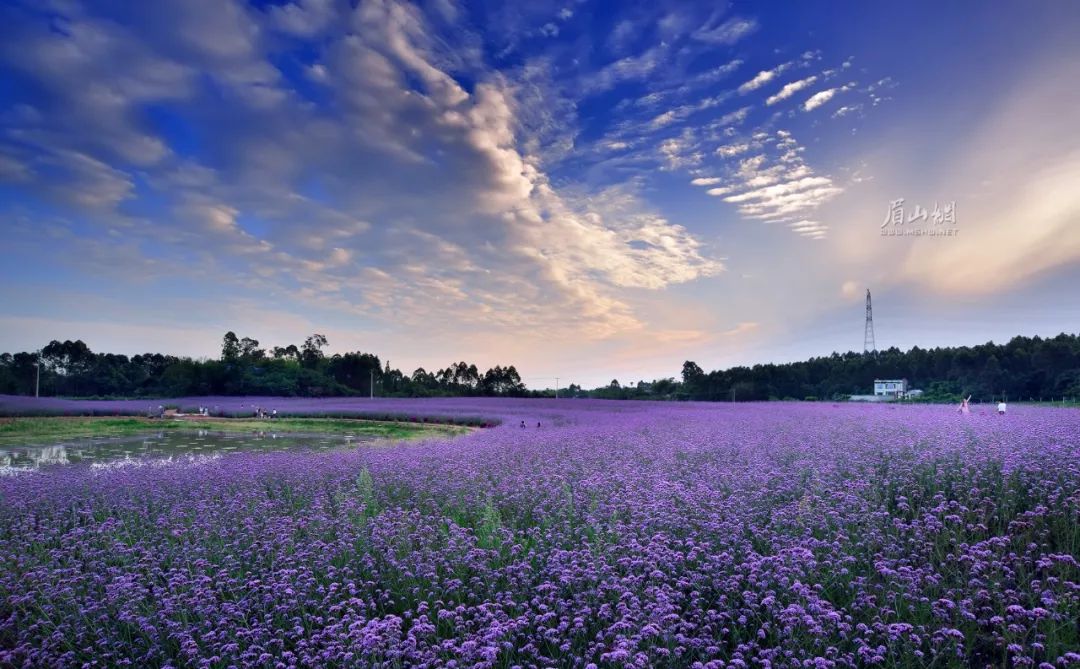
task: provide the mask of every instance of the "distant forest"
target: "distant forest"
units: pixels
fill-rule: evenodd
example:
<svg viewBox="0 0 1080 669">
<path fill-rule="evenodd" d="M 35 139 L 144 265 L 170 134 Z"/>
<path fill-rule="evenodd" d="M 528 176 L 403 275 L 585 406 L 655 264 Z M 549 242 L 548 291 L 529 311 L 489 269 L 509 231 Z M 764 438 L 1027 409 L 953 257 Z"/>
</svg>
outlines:
<svg viewBox="0 0 1080 669">
<path fill-rule="evenodd" d="M 756 365 L 706 373 L 692 362 L 683 363 L 681 391 L 688 399 L 716 401 L 747 400 L 792 399 L 844 399 L 851 394 L 873 394 L 873 379 L 908 379 L 910 388 L 921 388 L 927 401 L 953 400 L 970 394 L 975 401 L 987 401 L 1004 397 L 1016 401 L 1069 397 L 1080 398 L 1080 335 L 1061 334 L 1051 338 L 1016 336 L 1005 344 L 989 343 L 973 346 L 924 349 L 917 347 L 905 352 L 895 347 L 874 353 L 838 353 L 797 363 Z"/>
<path fill-rule="evenodd" d="M 90 397 L 169 397 L 211 395 L 326 396 L 384 396 L 407 397 L 482 395 L 501 396 L 521 396 L 527 393 L 515 366 L 496 366 L 481 373 L 475 365 L 459 362 L 433 372 L 419 368 L 408 376 L 371 353 L 355 352 L 326 356 L 323 350 L 329 342 L 321 333 L 308 337 L 301 346 L 262 348 L 259 341 L 230 332 L 224 334 L 220 359 L 203 360 L 152 353 L 131 356 L 92 352 L 83 341 L 52 341 L 39 352 L 0 354 L 0 394 L 34 395 L 37 380 L 35 364 L 40 360 L 40 392 L 41 396 Z"/>
<path fill-rule="evenodd" d="M 532 397 L 553 396 L 553 390 L 527 390 L 515 366 L 496 366 L 481 373 L 476 365 L 458 361 L 434 372 L 420 368 L 407 375 L 371 353 L 355 352 L 326 356 L 327 338 L 315 333 L 300 346 L 262 348 L 257 340 L 228 333 L 223 338 L 220 359 L 202 360 L 153 353 L 131 356 L 94 353 L 81 341 L 52 341 L 39 352 L 0 353 L 0 393 L 34 395 L 37 365 L 40 361 L 40 393 L 44 396 L 89 397 L 167 397 L 202 395 L 343 396 L 433 397 L 438 396 L 499 396 Z M 1052 338 L 1016 337 L 1002 345 L 991 343 L 969 347 L 900 350 L 895 348 L 873 353 L 839 353 L 795 363 L 759 365 L 707 372 L 691 360 L 684 363 L 681 376 L 623 385 L 617 381 L 589 391 L 573 384 L 561 390 L 559 396 L 628 399 L 728 401 L 801 400 L 842 400 L 853 394 L 870 394 L 874 378 L 907 378 L 911 387 L 923 389 L 925 401 L 950 401 L 970 394 L 975 401 L 1080 398 L 1080 335 L 1062 334 Z"/>
</svg>

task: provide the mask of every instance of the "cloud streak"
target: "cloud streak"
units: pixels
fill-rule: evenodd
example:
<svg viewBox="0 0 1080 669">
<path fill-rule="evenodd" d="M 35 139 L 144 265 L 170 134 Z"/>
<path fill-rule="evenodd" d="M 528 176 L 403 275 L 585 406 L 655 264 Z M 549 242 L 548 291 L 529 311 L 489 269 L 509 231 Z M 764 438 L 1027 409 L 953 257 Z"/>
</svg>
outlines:
<svg viewBox="0 0 1080 669">
<path fill-rule="evenodd" d="M 825 104 L 835 96 L 840 89 L 838 88 L 831 88 L 816 93 L 809 98 L 804 102 L 803 109 L 806 111 L 811 111 Z"/>
<path fill-rule="evenodd" d="M 817 81 L 817 76 L 811 76 L 806 78 L 784 85 L 781 90 L 767 99 L 766 104 L 771 106 L 792 96 L 799 91 L 811 85 Z"/>
</svg>

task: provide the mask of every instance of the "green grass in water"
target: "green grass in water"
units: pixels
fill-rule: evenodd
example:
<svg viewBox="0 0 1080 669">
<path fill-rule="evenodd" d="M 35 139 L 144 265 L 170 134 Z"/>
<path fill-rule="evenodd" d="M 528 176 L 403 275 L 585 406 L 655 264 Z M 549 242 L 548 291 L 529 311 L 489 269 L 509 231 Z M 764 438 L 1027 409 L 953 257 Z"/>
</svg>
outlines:
<svg viewBox="0 0 1080 669">
<path fill-rule="evenodd" d="M 400 439 L 432 438 L 458 435 L 468 432 L 468 428 L 458 426 L 384 422 L 353 419 L 287 418 L 277 419 L 233 419 L 189 420 L 182 418 L 149 419 L 138 417 L 29 417 L 0 419 L 0 445 L 37 440 L 108 436 L 122 436 L 166 430 L 203 430 L 231 432 L 254 432 L 344 434 L 373 438 Z"/>
</svg>

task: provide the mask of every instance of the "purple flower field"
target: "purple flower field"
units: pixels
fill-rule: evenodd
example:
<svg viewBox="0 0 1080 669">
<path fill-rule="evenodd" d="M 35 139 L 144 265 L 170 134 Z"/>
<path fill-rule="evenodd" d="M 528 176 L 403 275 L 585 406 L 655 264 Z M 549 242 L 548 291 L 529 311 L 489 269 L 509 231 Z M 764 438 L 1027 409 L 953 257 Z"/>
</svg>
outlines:
<svg viewBox="0 0 1080 669">
<path fill-rule="evenodd" d="M 186 465 L 95 470 L 77 465 L 0 479 L 0 666 L 386 667 L 941 667 L 1080 667 L 1080 411 L 1012 407 L 1008 416 L 955 414 L 951 407 L 811 404 L 662 404 L 566 400 L 412 400 L 187 398 L 173 405 L 271 406 L 285 413 L 382 412 L 421 416 L 478 416 L 502 422 L 466 437 L 344 452 L 240 454 Z M 124 410 L 126 403 L 0 398 L 0 410 Z"/>
</svg>

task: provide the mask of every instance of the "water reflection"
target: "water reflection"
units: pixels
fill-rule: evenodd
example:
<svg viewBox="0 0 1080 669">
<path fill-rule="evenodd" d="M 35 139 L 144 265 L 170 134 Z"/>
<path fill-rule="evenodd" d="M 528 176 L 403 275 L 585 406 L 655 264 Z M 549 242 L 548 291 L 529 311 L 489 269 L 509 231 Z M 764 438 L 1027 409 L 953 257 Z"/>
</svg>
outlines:
<svg viewBox="0 0 1080 669">
<path fill-rule="evenodd" d="M 16 446 L 0 446 L 0 470 L 30 470 L 50 466 L 70 465 L 84 462 L 97 463 L 147 459 L 169 459 L 180 456 L 195 455 L 204 456 L 216 453 L 297 449 L 326 450 L 354 446 L 372 439 L 360 439 L 350 435 L 303 434 L 262 431 L 241 434 L 200 429 L 189 431 L 165 431 L 128 437 L 67 439 L 59 443 Z"/>
</svg>

